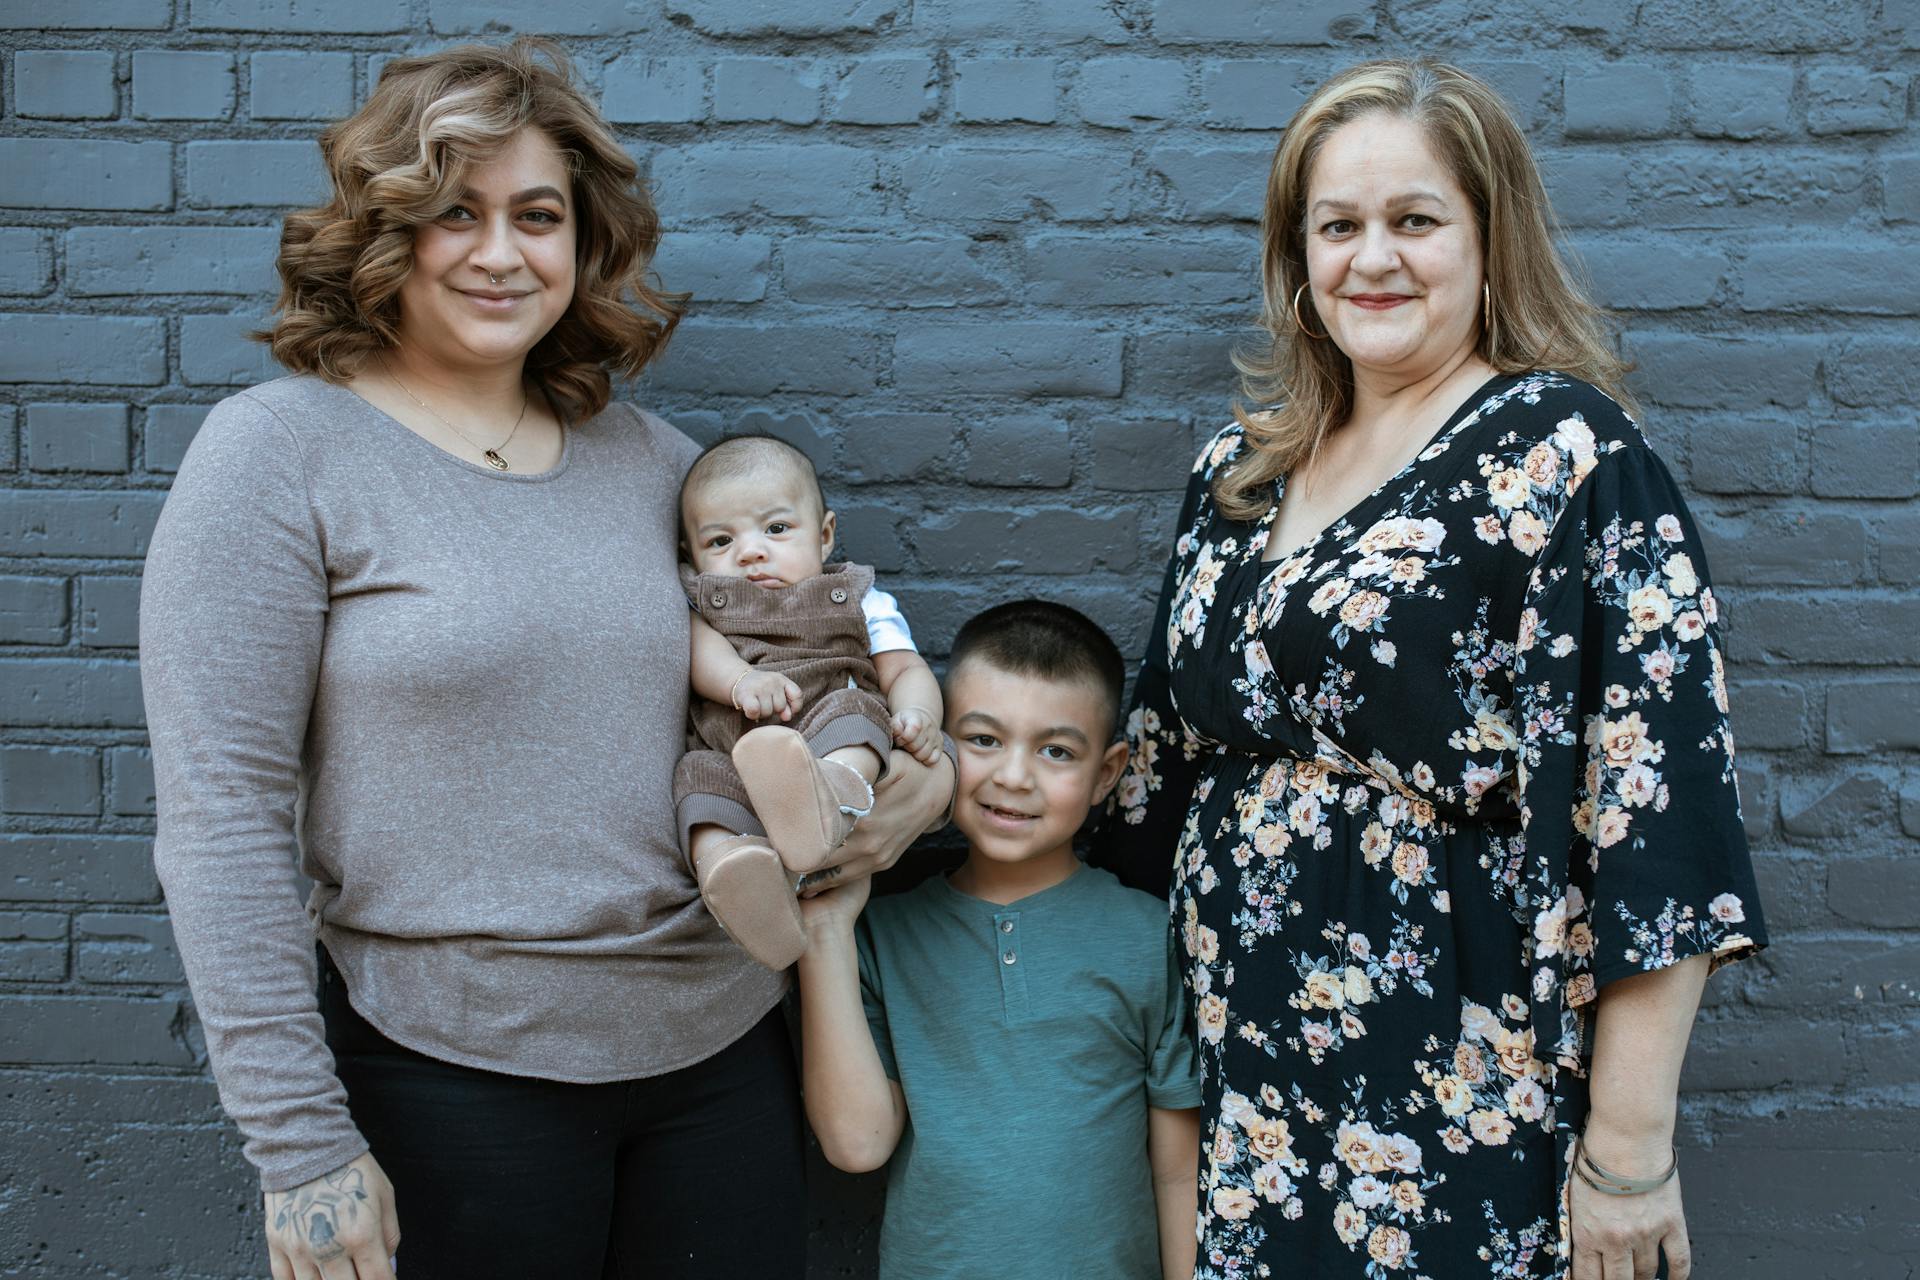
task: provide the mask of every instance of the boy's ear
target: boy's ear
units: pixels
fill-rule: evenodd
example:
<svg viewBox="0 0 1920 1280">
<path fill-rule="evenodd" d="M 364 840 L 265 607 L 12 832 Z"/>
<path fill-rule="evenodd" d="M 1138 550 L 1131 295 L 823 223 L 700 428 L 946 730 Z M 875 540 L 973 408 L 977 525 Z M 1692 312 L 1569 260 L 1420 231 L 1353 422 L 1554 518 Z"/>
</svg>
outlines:
<svg viewBox="0 0 1920 1280">
<path fill-rule="evenodd" d="M 1102 804 L 1117 783 L 1128 762 L 1130 751 L 1129 746 L 1124 740 L 1110 746 L 1102 756 L 1096 789 L 1091 804 L 1096 806 Z"/>
<path fill-rule="evenodd" d="M 835 512 L 827 509 L 823 514 L 821 529 L 821 558 L 824 563 L 832 553 L 835 544 L 836 522 Z"/>
</svg>

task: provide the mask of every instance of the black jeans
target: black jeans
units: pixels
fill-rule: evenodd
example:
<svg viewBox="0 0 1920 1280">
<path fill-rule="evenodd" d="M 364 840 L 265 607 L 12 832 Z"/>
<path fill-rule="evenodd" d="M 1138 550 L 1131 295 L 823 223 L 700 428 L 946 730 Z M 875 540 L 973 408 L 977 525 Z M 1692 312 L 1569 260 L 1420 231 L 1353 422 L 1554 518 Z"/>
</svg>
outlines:
<svg viewBox="0 0 1920 1280">
<path fill-rule="evenodd" d="M 402 1047 L 381 1034 L 350 1007 L 343 978 L 321 950 L 320 1001 L 328 1040 L 356 1122 L 393 1185 L 402 1236 L 397 1273 L 406 1280 L 540 1277 L 544 1280 L 701 1280 L 727 1276 L 801 1280 L 805 1273 L 806 1217 L 804 1141 L 794 1055 L 784 1019 L 778 1007 L 738 1041 L 701 1063 L 656 1077 L 603 1084 L 572 1084 L 513 1076 L 450 1064 Z M 608 1017 L 645 1016 L 636 1011 L 608 1010 Z"/>
</svg>

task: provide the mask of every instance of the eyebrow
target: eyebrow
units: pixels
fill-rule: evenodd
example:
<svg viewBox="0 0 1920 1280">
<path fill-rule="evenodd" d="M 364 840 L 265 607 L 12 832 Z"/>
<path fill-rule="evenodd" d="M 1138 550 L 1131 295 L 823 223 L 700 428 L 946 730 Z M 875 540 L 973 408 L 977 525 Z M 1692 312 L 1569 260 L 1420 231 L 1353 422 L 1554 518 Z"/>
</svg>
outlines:
<svg viewBox="0 0 1920 1280">
<path fill-rule="evenodd" d="M 1091 741 L 1086 733 L 1073 725 L 1058 725 L 1045 728 L 1039 736 L 1043 739 L 1052 738 L 1065 738 L 1084 745 Z M 978 721 L 983 727 L 1004 732 L 1005 726 L 988 713 L 980 711 L 969 711 L 956 719 L 956 726 L 963 726 L 971 721 Z"/>
<path fill-rule="evenodd" d="M 1437 193 L 1423 189 L 1416 189 L 1389 197 L 1385 203 L 1388 208 L 1424 201 L 1436 203 L 1445 206 L 1447 202 L 1444 197 Z M 1317 212 L 1323 208 L 1338 211 L 1350 211 L 1358 207 L 1349 202 L 1324 198 L 1315 202 L 1310 212 Z"/>
<path fill-rule="evenodd" d="M 765 521 L 777 516 L 793 516 L 797 515 L 795 508 L 784 504 L 765 509 L 755 516 L 756 521 Z M 697 532 L 703 532 L 709 529 L 724 528 L 724 524 L 717 521 L 709 521 L 698 526 Z"/>
<path fill-rule="evenodd" d="M 566 198 L 563 192 L 550 185 L 539 185 L 514 193 L 506 199 L 509 205 L 519 205 L 543 199 L 551 199 L 565 206 Z M 479 202 L 482 198 L 482 194 L 469 187 L 463 190 L 461 199 Z"/>
</svg>

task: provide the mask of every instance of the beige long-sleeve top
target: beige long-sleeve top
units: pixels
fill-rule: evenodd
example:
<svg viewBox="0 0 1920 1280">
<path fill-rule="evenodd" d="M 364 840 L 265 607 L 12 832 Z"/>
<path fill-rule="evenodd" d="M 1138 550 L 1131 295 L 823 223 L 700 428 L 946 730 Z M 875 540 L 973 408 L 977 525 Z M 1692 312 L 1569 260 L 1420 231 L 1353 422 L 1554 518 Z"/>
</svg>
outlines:
<svg viewBox="0 0 1920 1280">
<path fill-rule="evenodd" d="M 707 914 L 675 848 L 670 777 L 685 740 L 689 617 L 676 571 L 676 491 L 696 447 L 664 421 L 618 403 L 567 432 L 562 461 L 547 474 L 495 473 L 440 450 L 342 387 L 300 376 L 253 388 L 215 406 L 188 453 L 164 510 L 146 564 L 141 613 L 142 669 L 158 791 L 156 859 L 220 1092 L 268 1191 L 296 1186 L 364 1152 L 325 1045 L 314 994 L 316 932 L 345 974 L 355 1007 L 390 1039 L 440 1059 L 512 1074 L 586 1083 L 654 1075 L 702 1060 L 738 1037 L 779 1000 L 784 984 L 729 942 Z M 295 861 L 315 885 L 303 912 L 294 887 Z M 303 776 L 308 796 L 297 842 L 294 821 Z"/>
</svg>

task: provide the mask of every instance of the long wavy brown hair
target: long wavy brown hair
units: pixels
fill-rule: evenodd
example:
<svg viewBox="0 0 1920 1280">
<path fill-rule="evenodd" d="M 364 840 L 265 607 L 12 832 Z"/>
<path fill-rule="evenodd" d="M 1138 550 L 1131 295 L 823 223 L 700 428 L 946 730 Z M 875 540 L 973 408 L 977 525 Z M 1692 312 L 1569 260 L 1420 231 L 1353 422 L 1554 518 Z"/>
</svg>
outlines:
<svg viewBox="0 0 1920 1280">
<path fill-rule="evenodd" d="M 686 295 L 661 293 L 647 275 L 659 238 L 659 218 L 631 160 L 591 101 L 574 84 L 566 54 L 550 41 L 523 37 L 503 46 L 468 45 L 388 64 L 368 102 L 352 116 L 329 127 L 319 140 L 334 192 L 327 204 L 287 216 L 277 265 L 282 284 L 275 323 L 260 335 L 281 365 L 343 383 L 371 356 L 397 344 L 400 289 L 412 270 L 415 232 L 456 203 L 470 168 L 497 155 L 521 129 L 539 128 L 556 143 L 570 171 L 578 229 L 576 288 L 569 308 L 527 356 L 527 373 L 563 416 L 577 421 L 596 415 L 610 399 L 611 372 L 634 377 L 660 352 L 679 319 Z"/>
<path fill-rule="evenodd" d="M 1473 205 L 1485 258 L 1491 323 L 1482 324 L 1476 345 L 1480 357 L 1504 374 L 1552 368 L 1589 381 L 1633 410 L 1622 380 L 1629 367 L 1612 349 L 1602 314 L 1573 276 L 1554 246 L 1557 226 L 1531 150 L 1505 104 L 1487 84 L 1457 67 L 1421 59 L 1368 61 L 1340 73 L 1321 85 L 1291 119 L 1273 158 L 1262 217 L 1263 342 L 1234 356 L 1243 398 L 1233 409 L 1253 448 L 1214 482 L 1221 511 L 1236 520 L 1255 520 L 1270 507 L 1272 483 L 1311 459 L 1327 436 L 1351 416 L 1354 391 L 1352 364 L 1332 341 L 1304 336 L 1293 319 L 1294 292 L 1306 282 L 1306 199 L 1311 170 L 1328 137 L 1343 125 L 1375 112 L 1393 112 L 1417 124 Z M 1304 306 L 1307 324 L 1317 324 L 1311 306 Z"/>
</svg>

